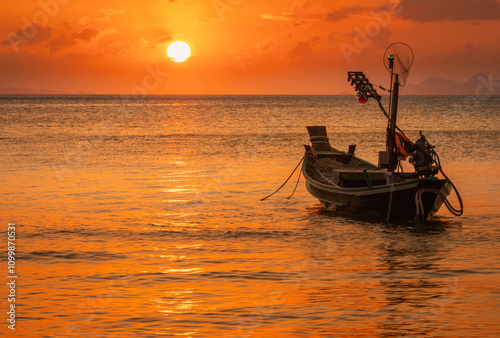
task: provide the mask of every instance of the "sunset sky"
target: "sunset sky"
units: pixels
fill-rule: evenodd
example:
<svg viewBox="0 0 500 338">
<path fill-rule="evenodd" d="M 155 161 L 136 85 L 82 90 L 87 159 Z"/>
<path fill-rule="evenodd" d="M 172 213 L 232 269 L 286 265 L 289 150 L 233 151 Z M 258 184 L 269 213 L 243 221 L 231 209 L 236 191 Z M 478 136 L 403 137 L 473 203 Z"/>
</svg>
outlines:
<svg viewBox="0 0 500 338">
<path fill-rule="evenodd" d="M 464 83 L 478 73 L 491 74 L 495 79 L 500 79 L 500 2 L 493 0 L 318 1 L 312 0 L 146 0 L 138 1 L 24 0 L 2 5 L 0 28 L 0 88 L 14 88 L 68 93 L 127 94 L 133 93 L 158 94 L 334 94 L 350 92 L 346 72 L 350 70 L 363 70 L 374 83 L 388 85 L 389 79 L 381 58 L 386 47 L 393 42 L 404 41 L 414 49 L 415 61 L 408 83 L 417 84 L 432 76 Z M 190 46 L 193 54 L 186 62 L 173 62 L 165 55 L 168 44 L 176 40 L 186 41 Z"/>
</svg>

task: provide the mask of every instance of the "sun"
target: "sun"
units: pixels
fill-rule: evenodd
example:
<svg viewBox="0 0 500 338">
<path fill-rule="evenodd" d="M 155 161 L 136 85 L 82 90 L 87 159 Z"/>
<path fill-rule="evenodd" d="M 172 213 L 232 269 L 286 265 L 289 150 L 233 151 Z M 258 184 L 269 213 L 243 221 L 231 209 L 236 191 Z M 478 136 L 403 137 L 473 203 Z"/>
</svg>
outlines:
<svg viewBox="0 0 500 338">
<path fill-rule="evenodd" d="M 167 56 L 175 62 L 182 62 L 188 59 L 191 54 L 191 50 L 189 46 L 186 42 L 180 41 L 175 41 L 170 44 L 167 49 Z"/>
</svg>

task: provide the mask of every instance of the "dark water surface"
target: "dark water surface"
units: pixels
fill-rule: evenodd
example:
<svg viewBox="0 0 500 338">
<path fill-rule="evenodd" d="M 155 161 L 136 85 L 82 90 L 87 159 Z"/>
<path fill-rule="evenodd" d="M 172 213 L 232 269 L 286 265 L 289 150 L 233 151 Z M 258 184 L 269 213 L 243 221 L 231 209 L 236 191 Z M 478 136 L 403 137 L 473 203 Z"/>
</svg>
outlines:
<svg viewBox="0 0 500 338">
<path fill-rule="evenodd" d="M 327 125 L 332 145 L 342 149 L 357 143 L 357 155 L 376 163 L 378 151 L 384 148 L 386 121 L 374 104 L 359 105 L 353 96 L 153 96 L 139 99 L 115 96 L 0 96 L 1 153 L 0 169 L 2 240 L 5 249 L 7 222 L 16 222 L 18 283 L 16 297 L 17 331 L 7 330 L 7 288 L 3 282 L 1 335 L 20 337 L 397 337 L 495 337 L 500 335 L 500 217 L 499 174 L 500 97 L 401 97 L 399 126 L 415 141 L 421 129 L 439 153 L 445 170 L 462 193 L 466 209 L 463 218 L 452 217 L 444 207 L 432 223 L 423 228 L 365 221 L 323 211 L 301 184 L 293 198 L 285 199 L 293 191 L 293 182 L 268 201 L 259 200 L 281 185 L 303 155 L 303 144 L 309 143 L 305 125 Z M 2 251 L 2 262 L 6 262 L 6 249 Z"/>
</svg>

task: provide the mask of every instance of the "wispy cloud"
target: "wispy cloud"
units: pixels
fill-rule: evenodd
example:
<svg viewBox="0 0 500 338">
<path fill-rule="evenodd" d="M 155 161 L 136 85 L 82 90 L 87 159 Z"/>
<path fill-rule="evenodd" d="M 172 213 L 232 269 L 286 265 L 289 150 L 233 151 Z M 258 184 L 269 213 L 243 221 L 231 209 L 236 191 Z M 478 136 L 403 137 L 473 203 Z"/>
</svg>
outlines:
<svg viewBox="0 0 500 338">
<path fill-rule="evenodd" d="M 265 20 L 282 21 L 291 21 L 295 20 L 293 19 L 289 16 L 289 13 L 284 13 L 280 15 L 270 14 L 262 14 L 261 13 L 260 18 Z"/>
<path fill-rule="evenodd" d="M 275 42 L 273 40 L 269 39 L 269 40 L 264 41 L 260 43 L 259 42 L 258 48 L 263 51 L 266 51 L 270 49 L 274 46 Z"/>
<path fill-rule="evenodd" d="M 287 56 L 290 58 L 295 59 L 295 58 L 302 59 L 310 58 L 313 54 L 312 47 L 320 43 L 322 39 L 318 36 L 316 36 L 311 39 L 307 41 L 300 41 L 295 47 L 290 50 Z"/>
<path fill-rule="evenodd" d="M 89 42 L 99 34 L 99 30 L 92 28 L 87 28 L 78 33 L 73 33 L 71 36 L 71 40 L 75 41 L 80 40 L 87 42 Z"/>
<path fill-rule="evenodd" d="M 400 5 L 403 9 L 400 15 L 404 19 L 422 22 L 442 21 L 453 20 L 496 20 L 500 19 L 500 3 L 496 0 L 442 0 L 438 1 L 432 0 L 421 0 L 417 1 L 407 0 L 402 0 Z"/>
<path fill-rule="evenodd" d="M 42 42 L 47 41 L 51 38 L 52 34 L 52 27 L 43 27 L 40 23 L 36 23 L 23 29 L 18 30 L 18 31 L 10 37 L 15 40 L 18 45 L 36 45 Z M 12 43 L 11 39 L 1 41 L 0 45 L 5 46 L 10 46 Z M 32 32 L 27 36 L 26 32 Z"/>
<path fill-rule="evenodd" d="M 125 13 L 127 11 L 124 9 L 104 9 L 100 12 L 108 16 L 120 15 Z"/>
<path fill-rule="evenodd" d="M 366 12 L 366 8 L 363 7 L 359 5 L 354 6 L 342 8 L 328 12 L 326 17 L 326 21 L 334 21 L 334 22 L 342 20 L 351 17 L 352 15 L 361 14 L 365 12 Z"/>
</svg>

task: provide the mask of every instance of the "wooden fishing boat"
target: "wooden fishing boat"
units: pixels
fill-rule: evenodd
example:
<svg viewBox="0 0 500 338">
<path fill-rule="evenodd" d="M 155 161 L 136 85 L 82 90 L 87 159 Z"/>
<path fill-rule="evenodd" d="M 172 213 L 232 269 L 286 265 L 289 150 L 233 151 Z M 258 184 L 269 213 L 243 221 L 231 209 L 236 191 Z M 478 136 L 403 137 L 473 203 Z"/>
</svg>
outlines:
<svg viewBox="0 0 500 338">
<path fill-rule="evenodd" d="M 379 218 L 392 219 L 428 220 L 436 214 L 450 193 L 452 187 L 448 179 L 439 179 L 434 174 L 437 170 L 436 166 L 426 167 L 426 173 L 402 173 L 385 169 L 354 156 L 352 152 L 354 148 L 347 152 L 340 151 L 330 146 L 326 133 L 326 127 L 322 126 L 307 127 L 311 138 L 312 146 L 306 146 L 306 153 L 302 167 L 302 172 L 306 181 L 306 187 L 310 194 L 318 199 L 326 209 L 333 206 L 354 214 Z"/>
<path fill-rule="evenodd" d="M 387 58 L 384 63 L 391 74 L 390 104 L 387 112 L 383 105 L 380 96 L 363 72 L 348 72 L 348 80 L 356 89 L 359 102 L 364 103 L 371 99 L 375 100 L 388 120 L 386 144 L 386 150 L 379 152 L 379 165 L 373 164 L 356 157 L 354 153 L 356 146 L 350 146 L 348 151 L 340 151 L 330 145 L 325 126 L 313 126 L 307 127 L 309 133 L 311 144 L 305 146 L 305 155 L 303 159 L 302 170 L 309 193 L 320 201 L 324 208 L 334 207 L 353 214 L 390 220 L 401 219 L 423 222 L 433 217 L 443 204 L 455 215 L 460 216 L 463 212 L 463 204 L 457 190 L 451 181 L 444 173 L 438 156 L 433 147 L 422 134 L 415 143 L 411 142 L 396 125 L 399 88 L 404 84 L 413 60 L 413 53 L 408 45 L 401 43 L 390 45 L 386 52 Z M 454 188 L 460 203 L 460 209 L 455 209 L 446 198 Z M 403 172 L 399 161 L 408 158 L 413 165 L 414 172 Z M 440 172 L 444 178 L 438 178 Z"/>
</svg>

